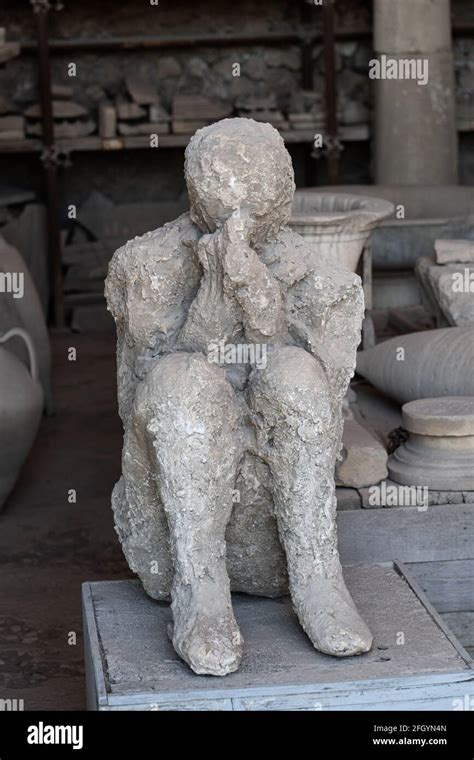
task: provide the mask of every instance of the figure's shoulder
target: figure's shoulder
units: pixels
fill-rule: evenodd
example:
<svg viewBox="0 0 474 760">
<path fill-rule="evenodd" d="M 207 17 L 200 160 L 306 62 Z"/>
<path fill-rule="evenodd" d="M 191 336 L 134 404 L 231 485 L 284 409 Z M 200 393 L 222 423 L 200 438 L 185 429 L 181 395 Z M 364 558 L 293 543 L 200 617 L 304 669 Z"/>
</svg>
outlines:
<svg viewBox="0 0 474 760">
<path fill-rule="evenodd" d="M 109 264 L 109 277 L 118 277 L 125 280 L 135 277 L 140 270 L 163 266 L 167 262 L 183 256 L 192 256 L 192 245 L 202 234 L 192 222 L 188 213 L 184 213 L 175 220 L 128 241 L 115 252 Z"/>
<path fill-rule="evenodd" d="M 317 290 L 343 291 L 349 289 L 360 287 L 360 278 L 356 274 L 332 261 L 326 258 L 316 244 L 311 244 L 288 227 L 284 227 L 279 232 L 275 240 L 262 251 L 262 258 L 273 274 L 284 286 L 290 287 L 305 278 L 308 283 L 313 281 Z"/>
</svg>

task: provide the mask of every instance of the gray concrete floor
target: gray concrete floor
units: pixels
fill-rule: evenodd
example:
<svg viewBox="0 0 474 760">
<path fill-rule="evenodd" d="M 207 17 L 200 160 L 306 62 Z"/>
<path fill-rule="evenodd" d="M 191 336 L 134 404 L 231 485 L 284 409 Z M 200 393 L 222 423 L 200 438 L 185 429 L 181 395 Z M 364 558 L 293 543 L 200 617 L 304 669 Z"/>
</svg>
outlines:
<svg viewBox="0 0 474 760">
<path fill-rule="evenodd" d="M 0 619 L 0 699 L 24 699 L 24 710 L 42 709 L 51 710 L 85 709 L 81 599 L 81 582 L 132 577 L 126 564 L 113 528 L 110 493 L 120 471 L 121 425 L 116 408 L 115 371 L 115 340 L 113 335 L 90 336 L 63 334 L 53 336 L 53 378 L 57 415 L 43 419 L 38 437 L 15 490 L 0 517 L 0 601 L 2 613 Z M 71 346 L 77 347 L 77 362 L 68 362 L 67 350 Z M 77 489 L 77 503 L 68 503 L 69 489 Z"/>
</svg>

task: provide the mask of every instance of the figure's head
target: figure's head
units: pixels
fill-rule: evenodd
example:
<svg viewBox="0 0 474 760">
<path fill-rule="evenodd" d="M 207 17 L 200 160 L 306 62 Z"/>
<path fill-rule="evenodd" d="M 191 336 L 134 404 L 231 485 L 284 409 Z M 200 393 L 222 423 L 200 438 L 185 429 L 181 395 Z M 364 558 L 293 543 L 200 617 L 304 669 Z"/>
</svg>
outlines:
<svg viewBox="0 0 474 760">
<path fill-rule="evenodd" d="M 280 228 L 288 222 L 295 188 L 291 159 L 279 134 L 270 124 L 243 118 L 232 118 L 223 120 L 198 130 L 189 143 L 185 155 L 185 173 L 191 208 L 191 218 L 204 232 L 214 232 L 234 213 L 240 210 L 248 217 L 250 229 L 250 239 L 256 246 L 274 238 Z"/>
</svg>

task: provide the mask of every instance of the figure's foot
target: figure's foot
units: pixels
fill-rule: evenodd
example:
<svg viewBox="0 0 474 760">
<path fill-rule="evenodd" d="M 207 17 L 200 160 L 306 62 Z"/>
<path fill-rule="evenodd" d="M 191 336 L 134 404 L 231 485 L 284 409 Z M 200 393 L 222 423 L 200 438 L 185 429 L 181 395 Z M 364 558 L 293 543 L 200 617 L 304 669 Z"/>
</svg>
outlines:
<svg viewBox="0 0 474 760">
<path fill-rule="evenodd" d="M 335 578 L 329 578 L 318 576 L 313 577 L 304 590 L 297 589 L 297 593 L 293 595 L 296 612 L 303 628 L 311 640 L 316 649 L 326 654 L 341 657 L 356 655 L 367 652 L 371 649 L 373 638 L 367 626 L 359 614 L 345 585 L 342 574 L 338 573 Z"/>
<path fill-rule="evenodd" d="M 231 605 L 230 594 L 223 594 L 221 589 L 207 589 L 205 594 L 193 595 L 185 606 L 173 604 L 173 617 L 172 640 L 175 650 L 196 674 L 222 676 L 226 675 L 237 670 L 241 662 L 243 649 L 243 638 L 237 625 Z"/>
</svg>

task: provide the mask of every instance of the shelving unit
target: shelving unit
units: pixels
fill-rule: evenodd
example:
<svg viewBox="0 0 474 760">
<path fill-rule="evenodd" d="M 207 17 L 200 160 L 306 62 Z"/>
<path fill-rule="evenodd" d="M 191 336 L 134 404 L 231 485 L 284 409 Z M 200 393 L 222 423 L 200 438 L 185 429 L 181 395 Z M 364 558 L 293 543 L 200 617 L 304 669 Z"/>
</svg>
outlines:
<svg viewBox="0 0 474 760">
<path fill-rule="evenodd" d="M 285 28 L 257 34 L 221 34 L 195 35 L 187 34 L 70 39 L 50 38 L 49 21 L 54 10 L 46 0 L 29 0 L 37 21 L 37 40 L 19 40 L 21 55 L 37 54 L 42 108 L 43 138 L 17 141 L 0 141 L 0 154 L 38 154 L 43 165 L 48 208 L 50 264 L 52 291 L 52 320 L 55 327 L 63 324 L 63 306 L 61 248 L 60 244 L 58 170 L 61 156 L 79 152 L 139 150 L 149 147 L 149 136 L 119 137 L 107 141 L 95 136 L 72 139 L 55 139 L 52 109 L 50 55 L 79 51 L 102 52 L 182 49 L 214 46 L 229 47 L 237 45 L 266 45 L 299 44 L 301 48 L 302 87 L 311 89 L 313 85 L 312 54 L 314 45 L 322 43 L 326 70 L 325 102 L 326 106 L 325 155 L 328 166 L 328 179 L 331 184 L 337 183 L 339 158 L 342 143 L 369 140 L 371 131 L 369 125 L 339 126 L 337 116 L 337 87 L 335 65 L 335 46 L 338 41 L 370 39 L 373 31 L 367 28 L 337 29 L 335 25 L 335 0 L 326 0 L 321 8 L 301 1 L 300 23 L 291 29 Z M 281 133 L 287 144 L 307 144 L 309 149 L 314 140 L 314 130 L 294 130 Z M 186 147 L 191 135 L 159 135 L 159 145 L 161 149 Z M 474 34 L 474 23 L 455 27 L 453 33 L 468 36 Z M 461 131 L 474 130 L 474 123 L 462 122 Z"/>
<path fill-rule="evenodd" d="M 129 150 L 149 148 L 150 142 L 148 135 L 125 137 L 118 136 L 110 139 L 104 139 L 98 136 L 91 136 L 74 139 L 56 139 L 55 144 L 61 153 Z M 39 153 L 42 149 L 42 142 L 38 139 L 27 139 L 15 142 L 0 141 L 0 153 Z M 341 126 L 339 130 L 340 139 L 344 142 L 366 141 L 370 136 L 370 130 L 369 125 Z M 314 139 L 314 130 L 291 130 L 279 132 L 287 144 L 303 144 L 312 143 Z M 178 135 L 170 133 L 159 135 L 159 148 L 181 148 L 187 145 L 192 135 Z"/>
</svg>

